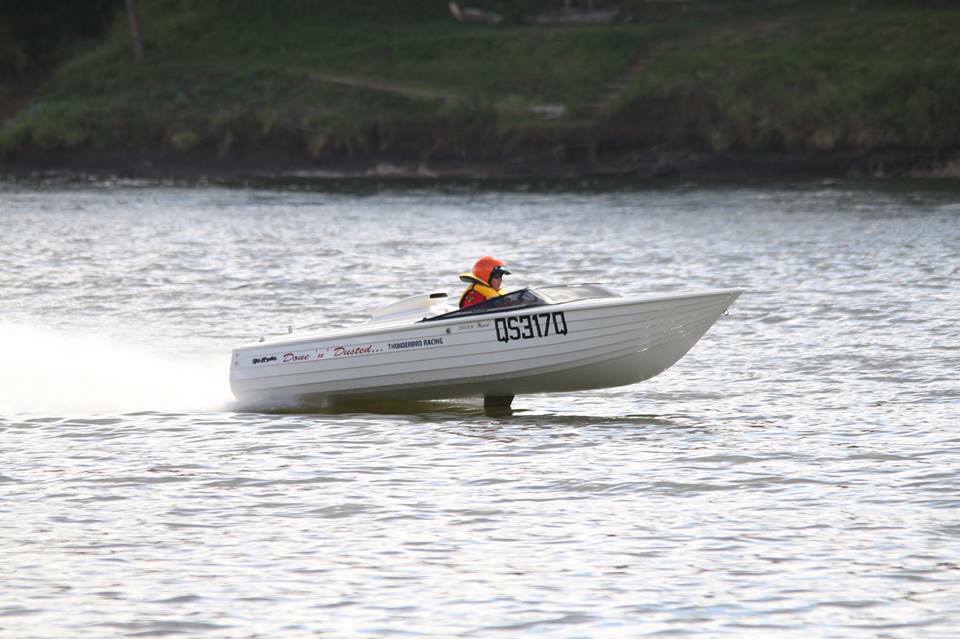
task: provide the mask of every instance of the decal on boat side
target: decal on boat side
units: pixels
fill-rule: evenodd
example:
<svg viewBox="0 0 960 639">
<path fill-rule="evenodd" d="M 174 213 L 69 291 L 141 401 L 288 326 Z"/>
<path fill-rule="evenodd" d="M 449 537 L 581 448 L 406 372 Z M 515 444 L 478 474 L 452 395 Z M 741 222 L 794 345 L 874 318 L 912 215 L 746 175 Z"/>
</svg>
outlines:
<svg viewBox="0 0 960 639">
<path fill-rule="evenodd" d="M 546 337 L 551 334 L 566 335 L 568 331 L 564 313 L 564 312 L 541 313 L 528 315 L 499 318 L 495 320 L 495 324 L 497 340 L 504 343 L 514 340 Z"/>
<path fill-rule="evenodd" d="M 333 357 L 339 357 L 374 353 L 381 352 L 383 349 L 379 348 L 375 348 L 373 344 L 365 344 L 367 345 L 347 346 L 338 346 L 333 348 Z"/>
<path fill-rule="evenodd" d="M 439 336 L 433 336 L 400 341 L 330 346 L 293 352 L 285 352 L 270 354 L 262 354 L 249 360 L 251 365 L 275 364 L 273 365 L 307 362 L 322 360 L 364 355 L 369 355 L 391 351 L 410 349 L 426 348 L 444 345 L 444 338 Z"/>
<path fill-rule="evenodd" d="M 308 361 L 315 359 L 322 359 L 324 355 L 322 351 L 312 350 L 307 351 L 293 352 L 286 352 L 275 354 L 263 355 L 250 359 L 252 365 L 256 365 L 286 363 Z"/>
<path fill-rule="evenodd" d="M 484 328 L 490 325 L 490 321 L 480 321 L 476 322 L 457 325 L 454 330 L 461 331 L 472 330 L 480 328 Z"/>
<path fill-rule="evenodd" d="M 398 342 L 392 342 L 388 344 L 388 350 L 396 350 L 412 348 L 418 348 L 426 346 L 430 346 L 443 345 L 443 337 L 435 337 L 433 338 L 429 338 L 410 340 Z"/>
</svg>

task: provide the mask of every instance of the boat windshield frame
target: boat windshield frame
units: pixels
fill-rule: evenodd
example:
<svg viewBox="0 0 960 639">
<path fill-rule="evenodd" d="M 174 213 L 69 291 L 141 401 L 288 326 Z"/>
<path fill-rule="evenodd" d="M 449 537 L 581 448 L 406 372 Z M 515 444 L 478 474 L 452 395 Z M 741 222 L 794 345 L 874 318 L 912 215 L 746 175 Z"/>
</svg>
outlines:
<svg viewBox="0 0 960 639">
<path fill-rule="evenodd" d="M 480 303 L 432 317 L 425 318 L 420 321 L 433 321 L 468 317 L 550 305 L 554 305 L 590 299 L 622 297 L 620 295 L 599 284 L 587 283 L 571 285 L 556 285 L 522 289 L 488 299 Z"/>
</svg>

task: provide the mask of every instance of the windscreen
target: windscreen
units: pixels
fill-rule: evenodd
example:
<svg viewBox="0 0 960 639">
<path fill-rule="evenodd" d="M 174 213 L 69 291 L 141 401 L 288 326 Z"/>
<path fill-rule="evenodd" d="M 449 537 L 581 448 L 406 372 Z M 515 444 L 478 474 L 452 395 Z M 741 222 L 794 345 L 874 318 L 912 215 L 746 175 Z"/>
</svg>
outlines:
<svg viewBox="0 0 960 639">
<path fill-rule="evenodd" d="M 579 284 L 575 285 L 571 285 L 536 287 L 535 291 L 539 296 L 545 299 L 548 303 L 557 304 L 589 299 L 619 297 L 621 296 L 599 284 Z"/>
</svg>

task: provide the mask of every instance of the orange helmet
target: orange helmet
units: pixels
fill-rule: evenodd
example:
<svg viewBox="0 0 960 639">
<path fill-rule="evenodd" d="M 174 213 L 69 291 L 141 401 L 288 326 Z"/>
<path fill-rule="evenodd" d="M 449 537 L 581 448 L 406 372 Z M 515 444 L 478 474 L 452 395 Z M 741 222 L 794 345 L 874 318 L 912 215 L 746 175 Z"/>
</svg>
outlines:
<svg viewBox="0 0 960 639">
<path fill-rule="evenodd" d="M 472 274 L 477 278 L 484 282 L 489 283 L 497 275 L 506 275 L 511 273 L 505 267 L 505 263 L 501 260 L 495 258 L 491 256 L 484 256 L 477 261 L 473 267 Z"/>
</svg>

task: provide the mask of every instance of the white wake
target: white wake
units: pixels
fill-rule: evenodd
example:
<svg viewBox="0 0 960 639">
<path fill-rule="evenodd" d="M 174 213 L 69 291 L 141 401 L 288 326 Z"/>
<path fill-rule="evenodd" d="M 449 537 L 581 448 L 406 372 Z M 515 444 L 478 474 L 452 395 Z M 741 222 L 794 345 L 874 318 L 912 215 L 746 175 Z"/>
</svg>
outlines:
<svg viewBox="0 0 960 639">
<path fill-rule="evenodd" d="M 192 353 L 175 357 L 142 344 L 118 341 L 104 335 L 64 331 L 32 326 L 0 324 L 0 416 L 21 414 L 58 416 L 125 413 L 143 411 L 178 412 L 200 412 L 224 409 L 232 399 L 228 381 L 229 353 Z"/>
</svg>

